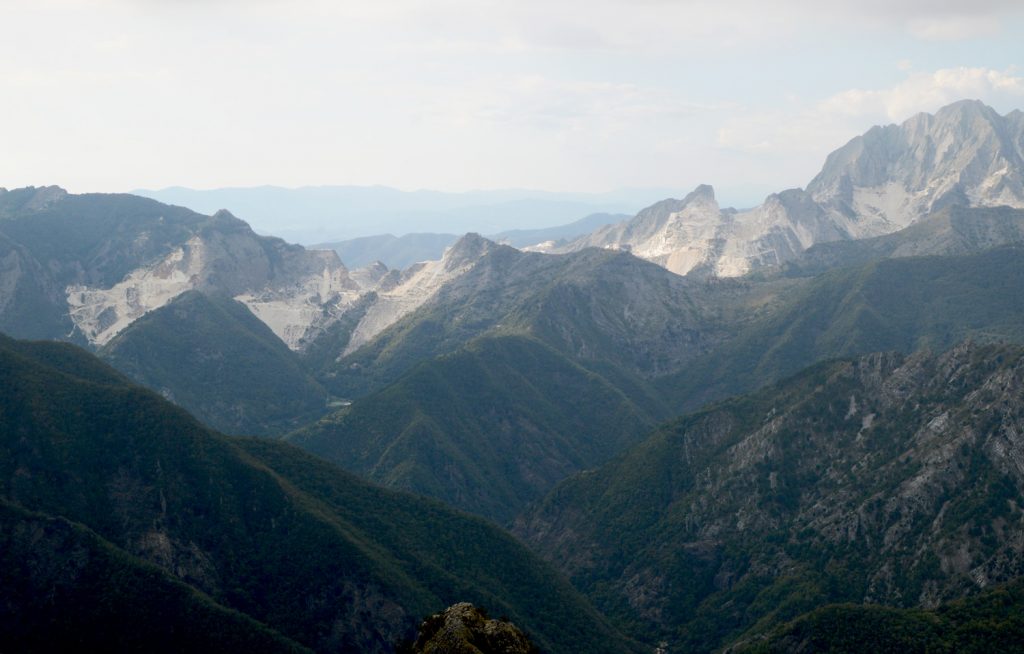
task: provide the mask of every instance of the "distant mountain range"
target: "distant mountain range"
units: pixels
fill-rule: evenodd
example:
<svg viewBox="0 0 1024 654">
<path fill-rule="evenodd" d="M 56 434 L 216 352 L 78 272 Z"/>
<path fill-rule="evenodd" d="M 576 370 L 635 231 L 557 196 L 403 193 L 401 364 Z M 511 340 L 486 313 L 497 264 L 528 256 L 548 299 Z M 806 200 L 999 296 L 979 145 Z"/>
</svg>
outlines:
<svg viewBox="0 0 1024 654">
<path fill-rule="evenodd" d="M 403 269 L 417 262 L 440 259 L 445 249 L 457 241 L 460 236 L 453 234 L 410 233 L 399 237 L 389 234 L 370 236 L 343 241 L 330 242 L 311 245 L 311 249 L 333 249 L 347 266 L 359 268 L 379 262 L 392 269 Z M 530 248 L 545 251 L 562 245 L 564 241 L 590 232 L 602 226 L 628 219 L 629 215 L 600 213 L 590 215 L 568 224 L 545 228 L 508 230 L 488 237 L 499 243 L 519 248 Z"/>
<path fill-rule="evenodd" d="M 905 643 L 903 625 L 924 625 L 938 652 L 957 648 L 978 628 L 996 644 L 1009 642 L 1022 620 L 1019 581 L 1024 565 L 1021 384 L 1024 376 L 1024 208 L 1021 111 L 1001 116 L 978 102 L 961 102 L 895 126 L 875 128 L 834 153 L 807 188 L 782 191 L 752 210 L 721 209 L 710 187 L 654 204 L 631 218 L 602 214 L 556 227 L 483 236 L 440 233 L 363 239 L 316 251 L 261 235 L 226 210 L 207 215 L 133 195 L 69 194 L 56 187 L 0 190 L 0 331 L 22 338 L 72 341 L 121 371 L 70 345 L 0 338 L 0 447 L 0 556 L 5 564 L 3 630 L 36 647 L 67 606 L 90 605 L 51 641 L 99 644 L 106 629 L 147 650 L 153 633 L 164 648 L 389 651 L 426 615 L 463 600 L 504 613 L 545 651 L 800 651 L 852 642 Z M 160 607 L 203 625 L 224 622 L 219 633 L 176 632 L 159 623 Z M 444 507 L 435 500 L 514 529 L 545 563 L 490 523 Z M 457 200 L 423 196 L 425 209 Z"/>
<path fill-rule="evenodd" d="M 680 274 L 694 273 L 717 276 L 736 276 L 785 262 L 816 243 L 848 239 L 860 239 L 894 232 L 909 226 L 926 215 L 950 205 L 988 207 L 1001 206 L 1024 207 L 1024 112 L 1015 111 L 1003 117 L 979 101 L 960 101 L 931 114 L 919 114 L 898 126 L 876 127 L 829 155 L 821 172 L 803 189 L 791 189 L 769 196 L 763 204 L 745 212 L 719 208 L 710 186 L 702 185 L 682 200 L 666 200 L 643 211 L 631 221 L 597 230 L 562 249 L 570 252 L 587 247 L 623 248 Z"/>
<path fill-rule="evenodd" d="M 865 351 L 828 347 L 779 367 L 779 349 L 755 368 L 722 375 L 744 357 L 722 357 L 729 347 L 763 342 L 750 330 L 783 329 L 752 318 L 777 311 L 811 287 L 803 281 L 813 274 L 891 256 L 968 253 L 1020 239 L 1019 215 L 1012 210 L 969 206 L 1016 199 L 1019 111 L 1002 117 L 977 102 L 961 102 L 895 127 L 872 130 L 833 155 L 807 191 L 785 191 L 754 212 L 777 206 L 788 221 L 797 206 L 829 229 L 810 239 L 782 238 L 792 246 L 783 252 L 752 232 L 736 231 L 736 238 L 762 254 L 733 269 L 693 264 L 685 292 L 671 274 L 660 280 L 631 255 L 640 255 L 669 270 L 689 255 L 671 245 L 681 241 L 692 255 L 709 243 L 733 253 L 718 236 L 704 242 L 689 228 L 703 220 L 717 231 L 739 223 L 717 211 L 710 187 L 702 187 L 682 201 L 666 200 L 617 225 L 606 226 L 561 248 L 580 252 L 554 256 L 520 252 L 474 235 L 448 245 L 441 257 L 393 269 L 379 263 L 349 270 L 336 252 L 362 256 L 388 251 L 407 258 L 442 247 L 452 235 L 436 235 L 420 242 L 387 237 L 384 243 L 336 244 L 337 251 L 308 250 L 257 234 L 225 210 L 209 216 L 130 195 L 70 195 L 56 187 L 0 192 L 0 243 L 4 283 L 0 290 L 0 328 L 14 336 L 67 339 L 99 349 L 117 366 L 225 431 L 276 435 L 324 415 L 331 406 L 383 389 L 420 361 L 453 352 L 477 336 L 504 330 L 535 337 L 605 377 L 663 377 L 659 388 L 687 393 L 688 402 L 671 404 L 679 410 L 725 393 L 747 390 L 826 355 Z M 498 236 L 525 249 L 559 250 L 557 241 L 617 217 L 603 214 L 552 229 L 509 232 Z M 920 201 L 873 213 L 842 193 L 854 189 L 914 188 Z M 604 243 L 604 250 L 630 250 L 608 264 L 582 246 L 611 234 L 642 234 L 670 249 L 662 256 L 621 240 Z M 731 274 L 753 267 L 768 277 L 762 282 L 700 284 L 709 273 Z M 671 382 L 691 361 L 720 377 L 686 374 Z M 848 237 L 909 224 L 890 236 L 856 239 Z M 633 381 L 632 401 L 648 402 L 652 392 Z M 228 300 L 242 304 L 265 328 L 234 310 Z M 917 212 L 947 203 L 949 208 L 914 218 Z M 252 379 L 254 369 L 276 370 L 274 376 Z M 177 301 L 195 291 L 210 300 Z M 266 330 L 292 350 L 286 355 Z M 894 181 L 876 185 L 882 170 Z M 821 307 L 794 310 L 815 316 Z"/>
<path fill-rule="evenodd" d="M 57 188 L 16 190 L 0 194 L 0 234 L 9 242 L 11 281 L 0 297 L 0 303 L 19 293 L 25 297 L 17 306 L 44 305 L 4 312 L 3 325 L 14 334 L 71 337 L 101 346 L 134 320 L 188 290 L 216 291 L 240 300 L 294 350 L 308 347 L 371 291 L 382 299 L 353 332 L 348 351 L 419 306 L 444 283 L 472 267 L 475 262 L 461 254 L 458 270 L 448 263 L 422 264 L 396 275 L 373 271 L 352 275 L 337 256 L 261 237 L 226 211 L 209 217 L 132 196 L 69 195 Z M 794 190 L 771 196 L 765 204 L 746 213 L 719 211 L 710 187 L 702 186 L 681 201 L 666 200 L 617 225 L 601 227 L 561 248 L 572 252 L 590 246 L 624 249 L 676 272 L 732 276 L 785 263 L 816 243 L 896 232 L 948 203 L 960 206 L 1024 205 L 1021 187 L 1024 114 L 1015 112 L 1003 117 L 979 103 L 964 101 L 942 109 L 934 117 L 923 114 L 898 127 L 873 129 L 833 154 L 807 190 Z M 519 244 L 556 233 L 510 234 L 504 237 Z M 590 225 L 587 221 L 563 228 L 556 234 L 567 234 Z"/>
<path fill-rule="evenodd" d="M 413 233 L 476 233 L 494 234 L 510 230 L 539 229 L 565 224 L 595 213 L 618 213 L 631 214 L 655 201 L 674 194 L 676 189 L 630 189 L 601 193 L 546 192 L 514 189 L 457 193 L 430 191 L 403 191 L 385 187 L 327 186 L 292 189 L 265 187 L 197 190 L 178 187 L 159 190 L 135 190 L 134 194 L 209 214 L 225 208 L 242 217 L 260 234 L 271 234 L 305 244 L 332 242 L 389 233 L 401 236 Z"/>
</svg>

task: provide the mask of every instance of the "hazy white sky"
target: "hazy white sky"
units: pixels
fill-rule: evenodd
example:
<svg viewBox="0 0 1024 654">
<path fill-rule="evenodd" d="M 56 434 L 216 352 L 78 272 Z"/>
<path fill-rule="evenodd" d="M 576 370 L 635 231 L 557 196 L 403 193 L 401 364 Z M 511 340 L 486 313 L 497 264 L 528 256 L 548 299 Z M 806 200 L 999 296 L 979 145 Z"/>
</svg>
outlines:
<svg viewBox="0 0 1024 654">
<path fill-rule="evenodd" d="M 963 97 L 980 98 L 1003 112 L 1024 107 L 1023 18 L 1019 0 L 792 0 L 771 2 L 740 0 L 397 0 L 357 1 L 199 0 L 0 0 L 0 186 L 59 184 L 77 192 L 180 185 L 204 188 L 255 185 L 384 184 L 406 189 L 526 188 L 595 191 L 624 187 L 679 187 L 714 183 L 725 203 L 748 204 L 768 191 L 806 184 L 831 150 L 875 123 L 893 122 Z"/>
</svg>

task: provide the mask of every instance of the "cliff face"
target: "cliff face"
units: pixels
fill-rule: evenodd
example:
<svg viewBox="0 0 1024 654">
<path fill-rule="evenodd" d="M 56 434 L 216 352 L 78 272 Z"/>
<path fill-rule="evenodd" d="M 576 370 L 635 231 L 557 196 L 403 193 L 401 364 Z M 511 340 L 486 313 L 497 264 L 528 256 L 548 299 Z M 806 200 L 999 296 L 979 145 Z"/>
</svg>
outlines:
<svg viewBox="0 0 1024 654">
<path fill-rule="evenodd" d="M 589 247 L 629 250 L 637 256 L 658 264 L 680 275 L 692 273 L 712 276 L 735 277 L 756 269 L 777 265 L 792 258 L 812 244 L 845 238 L 849 235 L 831 220 L 825 211 L 800 190 L 796 189 L 769 196 L 762 205 L 746 211 L 719 208 L 711 186 L 701 185 L 682 200 L 665 200 L 642 211 L 631 221 L 605 227 L 574 241 L 558 251 L 575 251 Z"/>
<path fill-rule="evenodd" d="M 211 217 L 132 195 L 70 194 L 56 187 L 19 189 L 0 195 L 0 268 L 6 271 L 0 290 L 0 326 L 15 336 L 66 338 L 101 347 L 146 313 L 162 307 L 184 293 L 192 290 L 235 297 L 244 303 L 292 349 L 297 349 L 331 323 L 355 301 L 362 291 L 334 252 L 312 251 L 254 233 L 245 222 L 222 210 Z"/>
<path fill-rule="evenodd" d="M 402 274 L 377 267 L 352 275 L 333 250 L 311 250 L 257 234 L 243 221 L 222 210 L 211 217 L 132 195 L 68 194 L 57 187 L 16 189 L 0 197 L 0 329 L 19 337 L 62 338 L 97 347 L 105 345 L 146 314 L 164 307 L 189 290 L 234 298 L 241 302 L 292 350 L 305 350 L 355 308 L 370 305 L 357 319 L 347 347 L 349 352 L 427 301 L 445 284 L 471 269 L 496 244 L 471 234 L 452 246 L 441 260 L 417 264 Z"/>
<path fill-rule="evenodd" d="M 934 114 L 921 113 L 900 124 L 873 128 L 830 155 L 821 171 L 807 187 L 807 192 L 855 237 L 871 236 L 903 228 L 930 212 L 952 205 L 989 207 L 1004 205 L 1024 208 L 1024 114 L 1018 111 L 1002 116 L 979 101 L 964 100 L 942 108 Z"/>
<path fill-rule="evenodd" d="M 242 302 L 292 349 L 296 349 L 354 303 L 361 293 L 359 287 L 334 252 L 310 251 L 273 239 L 258 236 L 243 222 L 223 211 L 210 218 L 210 224 L 179 244 L 167 243 L 171 251 L 158 260 L 141 261 L 121 280 L 109 287 L 74 282 L 66 287 L 67 302 L 73 323 L 93 345 L 103 345 L 145 314 L 161 307 L 187 291 L 194 290 L 231 296 Z"/>
</svg>

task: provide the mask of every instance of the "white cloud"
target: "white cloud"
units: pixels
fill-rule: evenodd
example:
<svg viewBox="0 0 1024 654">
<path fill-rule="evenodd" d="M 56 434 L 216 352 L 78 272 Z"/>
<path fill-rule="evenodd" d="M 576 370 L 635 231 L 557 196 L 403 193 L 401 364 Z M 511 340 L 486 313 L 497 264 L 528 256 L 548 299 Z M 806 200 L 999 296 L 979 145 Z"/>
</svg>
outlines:
<svg viewBox="0 0 1024 654">
<path fill-rule="evenodd" d="M 1003 111 L 1020 107 L 1024 100 L 1024 77 L 1017 75 L 1015 70 L 957 67 L 926 73 L 908 72 L 903 81 L 888 88 L 876 89 L 849 89 L 818 101 L 802 102 L 793 98 L 786 107 L 770 111 L 761 111 L 753 107 L 732 111 L 718 130 L 716 143 L 719 148 L 749 157 L 761 157 L 788 170 L 803 170 L 804 183 L 818 170 L 827 153 L 874 125 L 901 122 L 919 112 L 932 113 L 946 105 L 961 99 L 979 99 Z"/>
<path fill-rule="evenodd" d="M 889 121 L 901 121 L 918 112 L 935 110 L 944 105 L 960 99 L 980 99 L 992 104 L 1001 105 L 1020 101 L 1024 96 L 1024 79 L 1011 70 L 1002 71 L 978 67 L 959 67 L 938 70 L 931 73 L 913 73 L 898 85 L 887 89 L 873 90 L 852 89 L 834 95 L 819 103 L 817 111 L 826 115 L 876 119 L 883 118 Z"/>
<path fill-rule="evenodd" d="M 977 97 L 1001 107 L 1019 103 L 1021 79 L 1005 66 L 1019 55 L 1007 28 L 980 48 L 961 43 L 956 50 L 921 39 L 966 39 L 996 28 L 1018 12 L 1018 2 L 930 0 L 785 0 L 769 3 L 746 0 L 423 0 L 39 0 L 31 3 L 0 0 L 4 37 L 0 42 L 0 151 L 0 185 L 60 182 L 81 190 L 170 185 L 381 183 L 409 187 L 526 186 L 599 189 L 625 185 L 667 185 L 679 180 L 770 186 L 802 182 L 818 168 L 826 152 L 874 123 L 895 121 L 963 97 Z M 964 56 L 991 67 L 917 72 L 919 66 L 951 66 Z"/>
</svg>

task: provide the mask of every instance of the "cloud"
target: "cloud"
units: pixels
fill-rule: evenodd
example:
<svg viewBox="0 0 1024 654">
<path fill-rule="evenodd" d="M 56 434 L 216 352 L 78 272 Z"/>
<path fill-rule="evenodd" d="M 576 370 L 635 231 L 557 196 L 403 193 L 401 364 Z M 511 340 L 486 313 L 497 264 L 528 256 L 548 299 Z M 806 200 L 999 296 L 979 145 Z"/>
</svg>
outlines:
<svg viewBox="0 0 1024 654">
<path fill-rule="evenodd" d="M 958 67 L 937 70 L 931 73 L 912 73 L 901 83 L 888 89 L 872 90 L 851 89 L 834 95 L 819 103 L 816 111 L 828 115 L 875 119 L 883 118 L 889 121 L 901 121 L 918 112 L 935 110 L 958 99 L 980 99 L 989 103 L 998 105 L 1015 103 L 1024 98 L 1024 77 L 1018 76 L 1013 69 L 1002 71 L 979 67 Z"/>
<path fill-rule="evenodd" d="M 33 4 L 56 15 L 82 9 L 118 15 L 177 17 L 191 22 L 229 17 L 242 22 L 261 15 L 285 27 L 313 23 L 328 31 L 357 26 L 363 34 L 390 34 L 397 38 L 385 40 L 401 51 L 449 52 L 456 56 L 468 53 L 577 51 L 701 53 L 709 49 L 786 48 L 795 38 L 812 37 L 824 32 L 858 34 L 899 31 L 924 41 L 976 39 L 1003 31 L 1008 20 L 1024 16 L 1024 5 L 1017 0 L 783 0 L 767 3 L 760 0 L 519 0 L 507 3 L 501 0 L 258 0 L 37 0 Z M 0 6 L 20 4 L 13 0 L 0 0 Z"/>
<path fill-rule="evenodd" d="M 524 48 L 585 50 L 590 49 L 627 49 L 659 52 L 714 47 L 783 47 L 793 36 L 810 35 L 823 31 L 890 32 L 895 28 L 915 38 L 928 41 L 965 40 L 988 36 L 1002 31 L 1008 20 L 1024 17 L 1024 6 L 1017 0 L 779 0 L 769 3 L 758 0 L 520 0 L 512 4 L 495 0 L 445 0 L 426 4 L 416 0 L 395 0 L 409 23 L 428 25 L 457 40 L 472 40 L 475 33 L 495 34 Z"/>
<path fill-rule="evenodd" d="M 820 100 L 801 101 L 792 97 L 786 107 L 765 111 L 753 107 L 736 109 L 726 116 L 716 134 L 716 147 L 740 156 L 778 162 L 781 167 L 804 170 L 807 179 L 818 170 L 826 154 L 874 125 L 901 122 L 920 112 L 932 113 L 944 106 L 961 99 L 979 99 L 1003 112 L 1024 105 L 1024 78 L 1013 69 L 999 70 L 981 67 L 956 67 L 927 72 L 906 71 L 905 79 L 891 87 L 878 89 L 848 89 Z"/>
<path fill-rule="evenodd" d="M 876 123 L 897 121 L 963 97 L 977 97 L 1002 109 L 1020 104 L 1021 79 L 1005 64 L 1017 60 L 1018 0 L 781 0 L 769 4 L 752 0 L 455 0 L 41 0 L 31 3 L 0 0 L 5 28 L 0 52 L 0 122 L 19 127 L 8 131 L 0 176 L 41 182 L 81 180 L 78 188 L 119 188 L 103 180 L 126 179 L 119 187 L 272 183 L 381 183 L 449 188 L 508 185 L 598 189 L 624 185 L 661 185 L 675 179 L 729 184 L 744 181 L 772 187 L 805 181 L 828 151 Z M 962 63 L 965 57 L 990 67 L 918 71 L 924 62 Z M 975 39 L 1001 29 L 1001 36 L 952 48 L 933 41 Z"/>
</svg>

